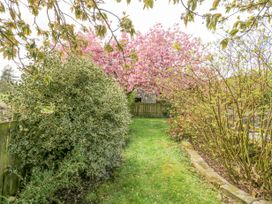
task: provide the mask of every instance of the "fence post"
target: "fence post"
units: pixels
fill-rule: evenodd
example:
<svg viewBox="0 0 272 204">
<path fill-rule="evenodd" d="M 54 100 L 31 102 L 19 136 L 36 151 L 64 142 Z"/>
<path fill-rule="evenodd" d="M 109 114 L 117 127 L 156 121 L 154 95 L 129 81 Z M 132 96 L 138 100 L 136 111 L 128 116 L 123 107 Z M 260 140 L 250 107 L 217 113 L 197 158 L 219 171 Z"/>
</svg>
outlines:
<svg viewBox="0 0 272 204">
<path fill-rule="evenodd" d="M 15 124 L 11 122 L 9 123 L 1 123 L 0 126 L 0 194 L 1 196 L 5 196 L 7 197 L 15 194 L 18 188 L 18 184 L 19 180 L 17 176 L 14 173 L 7 171 L 9 167 L 15 164 L 10 157 L 8 153 L 8 148 L 10 136 L 10 133 L 11 127 Z M 0 201 L 1 203 L 1 199 L 0 197 Z"/>
</svg>

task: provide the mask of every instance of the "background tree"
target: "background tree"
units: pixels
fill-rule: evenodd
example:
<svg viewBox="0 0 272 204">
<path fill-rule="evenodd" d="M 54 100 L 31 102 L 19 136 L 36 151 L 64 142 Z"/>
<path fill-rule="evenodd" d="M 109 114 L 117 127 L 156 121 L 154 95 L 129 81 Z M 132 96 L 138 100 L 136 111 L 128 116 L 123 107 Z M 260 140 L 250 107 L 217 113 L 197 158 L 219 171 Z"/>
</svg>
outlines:
<svg viewBox="0 0 272 204">
<path fill-rule="evenodd" d="M 1 76 L 0 79 L 0 92 L 5 93 L 11 91 L 13 82 L 15 81 L 15 76 L 14 78 L 12 67 L 10 66 L 5 66 Z"/>
<path fill-rule="evenodd" d="M 120 51 L 118 44 L 115 42 L 106 45 L 105 50 L 93 32 L 83 36 L 87 44 L 82 51 L 84 55 L 90 57 L 95 63 L 100 65 L 105 71 L 107 73 L 117 79 L 117 80 L 128 93 L 136 89 L 141 89 L 150 92 L 159 93 L 164 86 L 163 86 L 161 78 L 166 78 L 172 74 L 181 75 L 185 68 L 189 66 L 196 68 L 201 60 L 201 50 L 202 48 L 198 40 L 180 31 L 178 27 L 176 26 L 170 29 L 165 29 L 159 24 L 149 30 L 146 34 L 138 33 L 134 36 L 130 38 L 127 34 L 123 34 L 119 41 L 123 48 Z"/>
</svg>

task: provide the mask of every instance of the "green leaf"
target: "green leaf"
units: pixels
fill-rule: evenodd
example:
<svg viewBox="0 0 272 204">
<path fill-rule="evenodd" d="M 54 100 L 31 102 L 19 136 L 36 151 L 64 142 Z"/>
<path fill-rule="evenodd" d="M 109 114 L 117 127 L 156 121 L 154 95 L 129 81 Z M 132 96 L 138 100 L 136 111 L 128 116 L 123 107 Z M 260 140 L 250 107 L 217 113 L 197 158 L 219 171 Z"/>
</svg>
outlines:
<svg viewBox="0 0 272 204">
<path fill-rule="evenodd" d="M 229 38 L 226 38 L 220 42 L 222 48 L 225 49 L 227 46 L 229 42 Z"/>
<path fill-rule="evenodd" d="M 180 43 L 176 42 L 175 42 L 172 47 L 178 51 L 182 50 L 181 49 Z"/>
<path fill-rule="evenodd" d="M 216 9 L 218 7 L 220 0 L 214 0 L 213 2 L 212 9 Z"/>
<path fill-rule="evenodd" d="M 194 11 L 197 7 L 197 1 L 196 0 L 192 0 L 191 3 L 191 10 Z"/>
<path fill-rule="evenodd" d="M 113 49 L 111 45 L 107 43 L 106 45 L 105 43 L 104 50 L 107 51 L 109 53 L 113 51 Z"/>
<path fill-rule="evenodd" d="M 153 8 L 154 4 L 154 0 L 144 0 L 144 8 Z"/>
<path fill-rule="evenodd" d="M 128 56 L 134 61 L 138 61 L 139 58 L 138 57 L 137 53 L 135 52 L 132 53 Z"/>
<path fill-rule="evenodd" d="M 22 30 L 24 34 L 25 35 L 30 35 L 31 33 L 31 32 L 30 28 L 28 24 L 25 24 L 27 25 L 23 26 Z"/>
<path fill-rule="evenodd" d="M 235 28 L 231 30 L 229 34 L 232 36 L 234 36 L 239 30 L 236 28 Z"/>
<path fill-rule="evenodd" d="M 107 31 L 107 30 L 106 26 L 102 25 L 96 25 L 95 27 L 95 31 L 97 36 L 104 37 Z"/>
<path fill-rule="evenodd" d="M 5 12 L 5 8 L 3 3 L 1 1 L 0 3 L 0 12 Z"/>
<path fill-rule="evenodd" d="M 127 17 L 123 17 L 120 22 L 121 31 L 129 33 L 130 33 L 132 36 L 135 32 L 132 21 Z"/>
<path fill-rule="evenodd" d="M 206 26 L 209 27 L 211 20 L 211 14 L 207 14 L 206 17 Z"/>
<path fill-rule="evenodd" d="M 219 20 L 222 15 L 223 14 L 217 13 L 212 15 L 210 23 L 208 28 L 211 30 L 216 30 L 216 27 Z"/>
</svg>

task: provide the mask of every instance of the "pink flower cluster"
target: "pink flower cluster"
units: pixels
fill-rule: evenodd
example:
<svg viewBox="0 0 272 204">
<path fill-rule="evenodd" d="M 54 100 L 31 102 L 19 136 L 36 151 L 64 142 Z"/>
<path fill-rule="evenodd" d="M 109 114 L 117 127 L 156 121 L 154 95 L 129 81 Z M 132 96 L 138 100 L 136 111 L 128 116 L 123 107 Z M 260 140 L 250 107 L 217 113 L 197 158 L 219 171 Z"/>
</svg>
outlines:
<svg viewBox="0 0 272 204">
<path fill-rule="evenodd" d="M 189 78 L 183 73 L 186 73 L 188 69 L 200 69 L 202 54 L 201 50 L 202 48 L 198 40 L 180 31 L 180 29 L 177 25 L 170 29 L 165 29 L 159 24 L 150 29 L 146 34 L 138 33 L 135 36 L 131 37 L 126 34 L 122 35 L 119 41 L 123 48 L 122 50 L 118 49 L 117 43 L 113 42 L 110 44 L 113 49 L 110 51 L 106 51 L 101 43 L 94 33 L 91 33 L 81 36 L 86 40 L 87 44 L 82 50 L 84 55 L 90 57 L 93 61 L 104 69 L 106 73 L 115 77 L 116 79 L 127 92 L 130 92 L 135 89 L 141 89 L 146 91 L 159 93 L 166 86 L 184 86 L 184 84 L 189 84 Z"/>
</svg>

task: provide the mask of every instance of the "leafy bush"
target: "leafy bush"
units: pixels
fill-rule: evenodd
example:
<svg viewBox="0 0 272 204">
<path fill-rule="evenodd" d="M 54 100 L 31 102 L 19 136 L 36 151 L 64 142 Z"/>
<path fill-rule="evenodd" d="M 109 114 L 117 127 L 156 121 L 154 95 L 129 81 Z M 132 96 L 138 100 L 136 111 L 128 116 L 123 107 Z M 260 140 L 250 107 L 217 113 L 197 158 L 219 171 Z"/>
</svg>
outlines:
<svg viewBox="0 0 272 204">
<path fill-rule="evenodd" d="M 79 187 L 80 182 L 88 179 L 91 185 L 108 176 L 113 168 L 117 167 L 121 160 L 121 153 L 126 139 L 130 117 L 126 96 L 118 85 L 104 74 L 102 70 L 87 60 L 76 57 L 71 57 L 64 61 L 55 56 L 48 58 L 42 63 L 27 68 L 28 72 L 23 78 L 22 82 L 17 88 L 12 101 L 14 112 L 14 116 L 18 122 L 12 134 L 10 151 L 21 162 L 19 167 L 24 177 L 24 184 L 20 199 L 25 201 L 31 198 L 31 202 L 43 203 L 49 198 L 53 198 L 56 192 L 62 189 L 72 187 Z"/>
<path fill-rule="evenodd" d="M 271 200 L 272 192 L 272 100 L 271 94 L 272 80 L 271 63 L 272 59 L 270 56 L 271 43 L 270 38 L 265 38 L 261 35 L 256 42 L 249 39 L 232 44 L 228 49 L 222 51 L 211 59 L 209 66 L 209 71 L 194 73 L 190 75 L 191 85 L 180 89 L 173 94 L 171 99 L 172 103 L 175 108 L 172 113 L 171 126 L 171 131 L 175 139 L 182 139 L 189 134 L 194 144 L 211 157 L 224 166 L 233 182 L 243 185 L 253 195 L 257 197 L 265 197 Z"/>
</svg>

